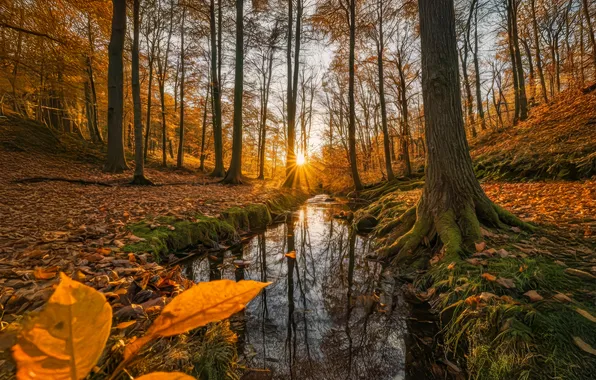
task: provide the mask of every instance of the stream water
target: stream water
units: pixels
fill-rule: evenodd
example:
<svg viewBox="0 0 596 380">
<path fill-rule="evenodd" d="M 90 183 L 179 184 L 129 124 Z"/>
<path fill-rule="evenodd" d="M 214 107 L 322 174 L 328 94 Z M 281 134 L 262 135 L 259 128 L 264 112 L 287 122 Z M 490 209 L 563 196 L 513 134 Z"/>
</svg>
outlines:
<svg viewBox="0 0 596 380">
<path fill-rule="evenodd" d="M 365 259 L 372 245 L 367 238 L 353 234 L 347 223 L 333 218 L 334 214 L 347 209 L 347 204 L 325 201 L 327 196 L 316 196 L 302 206 L 283 223 L 275 225 L 256 235 L 236 251 L 226 251 L 216 256 L 202 257 L 190 263 L 186 269 L 188 277 L 197 282 L 224 278 L 239 280 L 245 279 L 272 282 L 258 297 L 251 302 L 243 313 L 234 319 L 233 328 L 239 335 L 239 354 L 248 368 L 269 370 L 265 372 L 254 372 L 251 378 L 266 379 L 404 379 L 405 350 L 404 337 L 405 332 L 404 307 L 394 295 L 391 276 L 385 275 L 380 264 Z M 288 258 L 285 253 L 296 252 L 296 259 Z"/>
</svg>

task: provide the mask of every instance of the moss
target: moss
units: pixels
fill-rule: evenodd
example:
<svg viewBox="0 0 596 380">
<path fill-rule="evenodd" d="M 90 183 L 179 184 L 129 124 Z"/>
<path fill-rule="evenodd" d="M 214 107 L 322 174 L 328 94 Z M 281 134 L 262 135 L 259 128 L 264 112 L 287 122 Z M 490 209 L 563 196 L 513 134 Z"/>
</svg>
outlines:
<svg viewBox="0 0 596 380">
<path fill-rule="evenodd" d="M 238 242 L 238 237 L 233 227 L 228 223 L 220 219 L 202 216 L 199 216 L 192 221 L 186 220 L 178 220 L 172 217 L 160 217 L 151 222 L 147 221 L 142 221 L 128 226 L 128 229 L 136 236 L 145 240 L 129 245 L 122 248 L 126 252 L 150 252 L 157 258 L 170 252 L 178 251 L 201 244 L 209 246 L 224 242 L 233 243 Z"/>
<path fill-rule="evenodd" d="M 160 217 L 135 223 L 128 226 L 129 231 L 134 235 L 145 240 L 122 247 L 125 252 L 151 252 L 157 261 L 169 253 L 179 251 L 202 244 L 211 247 L 215 246 L 220 243 L 234 244 L 239 242 L 237 230 L 247 231 L 263 229 L 273 222 L 272 214 L 284 213 L 307 199 L 308 195 L 304 193 L 295 192 L 285 192 L 273 197 L 265 203 L 253 204 L 242 207 L 233 207 L 221 212 L 221 218 L 208 217 L 200 215 L 190 220 L 182 220 L 171 217 Z"/>
</svg>

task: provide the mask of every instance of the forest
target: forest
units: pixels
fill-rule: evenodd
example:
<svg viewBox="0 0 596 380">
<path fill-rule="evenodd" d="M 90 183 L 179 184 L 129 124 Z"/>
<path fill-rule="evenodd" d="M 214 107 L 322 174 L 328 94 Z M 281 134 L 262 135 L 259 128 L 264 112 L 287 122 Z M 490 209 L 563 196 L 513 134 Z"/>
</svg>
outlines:
<svg viewBox="0 0 596 380">
<path fill-rule="evenodd" d="M 217 380 L 344 379 L 594 379 L 596 365 L 596 2 L 587 0 L 0 0 L 0 379 Z"/>
</svg>

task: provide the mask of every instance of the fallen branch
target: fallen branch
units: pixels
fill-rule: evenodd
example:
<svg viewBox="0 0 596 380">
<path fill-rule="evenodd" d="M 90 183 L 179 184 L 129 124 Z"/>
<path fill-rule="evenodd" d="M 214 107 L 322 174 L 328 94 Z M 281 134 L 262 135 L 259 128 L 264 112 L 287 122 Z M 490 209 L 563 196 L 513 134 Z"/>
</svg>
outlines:
<svg viewBox="0 0 596 380">
<path fill-rule="evenodd" d="M 60 177 L 32 177 L 13 181 L 16 183 L 29 183 L 52 182 L 64 182 L 76 184 L 87 185 L 94 185 L 108 187 L 114 187 L 114 185 L 105 182 L 95 181 L 88 181 L 80 179 L 71 179 Z"/>
</svg>

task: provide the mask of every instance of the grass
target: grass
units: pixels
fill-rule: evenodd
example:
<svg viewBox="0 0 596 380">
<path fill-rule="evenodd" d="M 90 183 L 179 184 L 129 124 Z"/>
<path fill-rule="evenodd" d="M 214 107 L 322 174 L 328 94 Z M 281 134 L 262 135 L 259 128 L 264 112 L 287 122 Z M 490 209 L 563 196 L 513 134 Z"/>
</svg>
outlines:
<svg viewBox="0 0 596 380">
<path fill-rule="evenodd" d="M 462 260 L 456 261 L 454 269 L 449 269 L 451 262 L 442 262 L 432 267 L 416 281 L 416 286 L 422 290 L 434 286 L 442 301 L 440 306 L 442 317 L 442 331 L 447 351 L 460 358 L 464 357 L 471 378 L 482 379 L 532 379 L 537 378 L 586 379 L 596 372 L 596 358 L 578 348 L 573 342 L 573 337 L 579 337 L 592 346 L 596 347 L 596 324 L 578 313 L 576 309 L 583 309 L 596 316 L 596 311 L 590 293 L 596 291 L 596 284 L 587 282 L 565 273 L 564 268 L 543 257 L 529 258 L 490 258 L 486 268 L 471 265 Z M 483 273 L 489 273 L 497 277 L 513 279 L 516 288 L 510 289 L 481 277 Z M 530 290 L 536 290 L 545 298 L 541 301 L 532 303 L 522 294 Z M 552 297 L 558 293 L 570 294 L 573 302 L 565 303 Z M 481 300 L 483 292 L 486 301 Z"/>
</svg>

